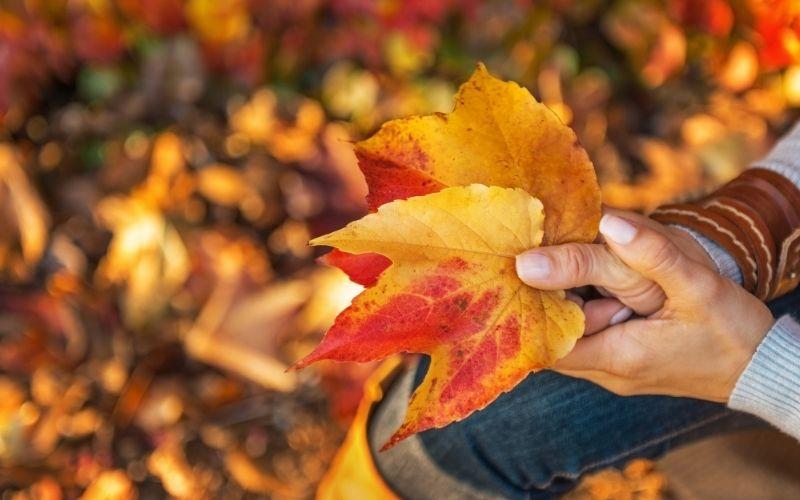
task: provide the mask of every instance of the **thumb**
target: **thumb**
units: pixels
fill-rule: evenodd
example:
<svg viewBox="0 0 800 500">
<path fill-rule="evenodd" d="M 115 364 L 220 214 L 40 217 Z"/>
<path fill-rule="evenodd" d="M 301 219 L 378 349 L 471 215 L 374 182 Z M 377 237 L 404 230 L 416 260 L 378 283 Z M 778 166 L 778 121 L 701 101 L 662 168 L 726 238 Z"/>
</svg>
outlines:
<svg viewBox="0 0 800 500">
<path fill-rule="evenodd" d="M 609 247 L 623 262 L 660 286 L 668 298 L 689 293 L 695 288 L 694 283 L 705 276 L 709 271 L 698 264 L 687 256 L 663 234 L 649 227 L 615 215 L 605 214 L 600 221 L 600 231 Z"/>
<path fill-rule="evenodd" d="M 611 288 L 622 288 L 642 280 L 641 276 L 627 266 L 603 244 L 589 244 L 568 243 L 560 245 L 535 248 L 516 256 L 516 271 L 521 280 L 530 286 L 545 290 L 556 290 L 574 288 L 587 285 L 593 285 Z"/>
<path fill-rule="evenodd" d="M 516 256 L 516 268 L 519 278 L 528 285 L 541 290 L 556 290 L 576 288 L 587 285 L 594 285 L 607 291 L 640 315 L 649 315 L 662 307 L 665 299 L 663 289 L 627 265 L 604 244 L 589 244 L 568 243 L 559 245 L 535 248 Z"/>
</svg>

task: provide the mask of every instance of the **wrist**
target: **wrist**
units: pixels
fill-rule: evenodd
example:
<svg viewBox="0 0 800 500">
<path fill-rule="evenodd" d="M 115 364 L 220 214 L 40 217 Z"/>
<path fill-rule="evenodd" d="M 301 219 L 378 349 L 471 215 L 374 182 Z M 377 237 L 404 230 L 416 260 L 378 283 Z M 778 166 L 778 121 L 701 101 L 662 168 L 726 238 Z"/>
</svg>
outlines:
<svg viewBox="0 0 800 500">
<path fill-rule="evenodd" d="M 758 416 L 794 436 L 800 438 L 800 372 L 797 368 L 800 364 L 800 325 L 790 315 L 785 315 L 778 319 L 758 347 L 756 352 L 737 381 L 728 401 L 728 406 L 735 410 L 747 412 Z"/>
<path fill-rule="evenodd" d="M 768 308 L 757 300 L 756 307 L 747 314 L 743 321 L 735 321 L 736 324 L 741 325 L 740 331 L 734 335 L 739 341 L 735 343 L 728 372 L 725 378 L 724 388 L 722 401 L 728 401 L 738 381 L 747 368 L 764 339 L 774 327 L 776 320 Z"/>
</svg>

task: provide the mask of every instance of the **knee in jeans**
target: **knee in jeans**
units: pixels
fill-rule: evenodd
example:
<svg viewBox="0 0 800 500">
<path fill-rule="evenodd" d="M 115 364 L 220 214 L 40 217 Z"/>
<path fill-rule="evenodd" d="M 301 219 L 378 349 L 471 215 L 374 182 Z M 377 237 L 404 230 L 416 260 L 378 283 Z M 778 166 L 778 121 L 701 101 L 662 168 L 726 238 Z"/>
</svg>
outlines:
<svg viewBox="0 0 800 500">
<path fill-rule="evenodd" d="M 484 409 L 459 422 L 409 438 L 387 452 L 376 451 L 402 422 L 413 386 L 420 383 L 426 368 L 421 365 L 416 374 L 406 374 L 392 386 L 374 414 L 370 428 L 370 440 L 377 467 L 390 484 L 428 476 L 430 469 L 436 470 L 434 482 L 441 482 L 443 477 L 457 478 L 458 483 L 470 484 L 476 488 L 503 492 L 503 496 L 516 496 L 521 492 L 551 487 L 555 479 L 560 483 L 570 478 L 563 472 L 572 470 L 571 456 L 575 450 L 567 431 L 586 408 L 582 405 L 564 403 L 569 400 L 576 402 L 574 385 L 583 383 L 548 371 L 527 379 Z"/>
</svg>

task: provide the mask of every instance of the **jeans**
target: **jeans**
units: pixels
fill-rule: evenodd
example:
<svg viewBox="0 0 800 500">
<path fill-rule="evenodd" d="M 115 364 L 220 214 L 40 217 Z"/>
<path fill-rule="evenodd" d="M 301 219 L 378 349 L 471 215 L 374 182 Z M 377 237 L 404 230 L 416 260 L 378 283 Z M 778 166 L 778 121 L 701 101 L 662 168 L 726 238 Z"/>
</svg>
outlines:
<svg viewBox="0 0 800 500">
<path fill-rule="evenodd" d="M 718 433 L 768 426 L 765 422 L 753 416 L 728 409 L 725 405 L 693 399 L 662 396 L 617 396 L 590 382 L 547 371 L 532 374 L 511 391 L 502 395 L 488 407 L 459 422 L 410 437 L 386 452 L 376 451 L 402 422 L 410 392 L 423 379 L 428 360 L 424 358 L 395 382 L 371 417 L 368 434 L 376 465 L 389 486 L 403 498 L 422 499 L 554 498 L 573 488 L 584 474 L 611 466 L 620 466 L 634 458 L 657 458 L 672 448 Z M 800 311 L 800 290 L 768 304 L 776 316 Z"/>
</svg>

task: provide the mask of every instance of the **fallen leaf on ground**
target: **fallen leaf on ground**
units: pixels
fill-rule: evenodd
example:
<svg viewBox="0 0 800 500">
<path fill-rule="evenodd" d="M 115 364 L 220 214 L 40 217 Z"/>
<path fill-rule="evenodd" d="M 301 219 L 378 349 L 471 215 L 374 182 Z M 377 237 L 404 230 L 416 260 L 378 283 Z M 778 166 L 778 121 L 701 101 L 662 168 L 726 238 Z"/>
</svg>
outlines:
<svg viewBox="0 0 800 500">
<path fill-rule="evenodd" d="M 652 461 L 644 459 L 635 459 L 625 465 L 623 470 L 612 468 L 605 469 L 585 476 L 577 487 L 565 495 L 561 500 L 661 500 L 664 496 L 667 481 L 665 475 L 657 470 L 655 465 Z"/>
<path fill-rule="evenodd" d="M 17 150 L 8 144 L 0 144 L 0 273 L 7 273 L 18 278 L 27 278 L 43 255 L 47 241 L 50 222 L 46 208 L 19 161 Z"/>
<path fill-rule="evenodd" d="M 133 500 L 138 497 L 136 488 L 128 476 L 122 470 L 111 470 L 102 472 L 89 486 L 81 497 L 81 500 Z"/>
</svg>

